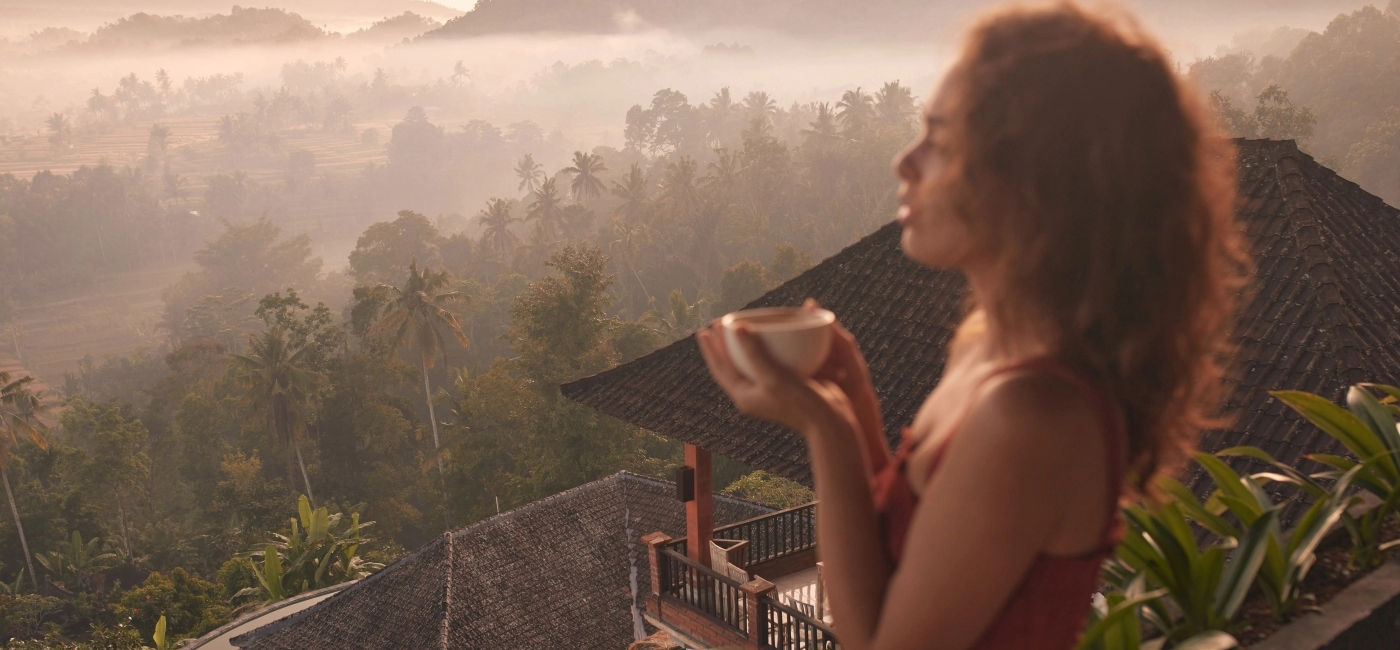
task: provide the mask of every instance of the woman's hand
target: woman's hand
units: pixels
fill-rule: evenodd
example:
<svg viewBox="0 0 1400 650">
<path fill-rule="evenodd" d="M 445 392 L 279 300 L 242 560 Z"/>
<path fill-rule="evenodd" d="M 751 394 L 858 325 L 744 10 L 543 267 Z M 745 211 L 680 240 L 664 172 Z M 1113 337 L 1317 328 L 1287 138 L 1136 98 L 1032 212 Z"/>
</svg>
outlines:
<svg viewBox="0 0 1400 650">
<path fill-rule="evenodd" d="M 813 375 L 814 380 L 833 382 L 849 399 L 861 428 L 873 439 L 883 440 L 883 427 L 882 416 L 866 362 L 853 335 L 837 321 L 832 324 L 833 336 L 827 360 Z M 805 309 L 818 309 L 818 303 L 809 297 L 804 304 Z"/>
<path fill-rule="evenodd" d="M 848 332 L 836 324 L 831 352 L 826 363 L 812 378 L 804 378 L 776 362 L 756 335 L 743 323 L 735 328 L 736 338 L 750 362 L 754 376 L 750 378 L 738 370 L 730 357 L 717 323 L 697 333 L 697 342 L 711 376 L 744 414 L 782 424 L 806 436 L 833 422 L 847 425 L 854 430 L 861 428 L 868 416 L 861 416 L 860 411 L 873 406 L 874 418 L 878 422 L 878 408 L 873 405 L 873 390 L 869 390 L 868 371 Z M 844 386 L 857 390 L 866 406 L 858 407 L 846 393 Z M 809 300 L 805 306 L 816 309 L 816 302 Z"/>
</svg>

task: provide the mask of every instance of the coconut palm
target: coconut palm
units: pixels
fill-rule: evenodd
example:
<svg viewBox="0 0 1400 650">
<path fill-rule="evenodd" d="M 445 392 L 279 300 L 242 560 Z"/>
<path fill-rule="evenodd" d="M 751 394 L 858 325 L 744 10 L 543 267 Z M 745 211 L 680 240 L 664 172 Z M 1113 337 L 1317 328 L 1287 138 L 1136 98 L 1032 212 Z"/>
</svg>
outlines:
<svg viewBox="0 0 1400 650">
<path fill-rule="evenodd" d="M 545 177 L 533 194 L 531 204 L 527 211 L 526 219 L 535 222 L 535 238 L 537 243 L 552 242 L 557 239 L 561 224 L 563 213 L 561 200 L 557 193 L 556 182 L 557 177 Z"/>
<path fill-rule="evenodd" d="M 521 180 L 517 188 L 527 194 L 534 194 L 545 175 L 541 166 L 535 162 L 531 154 L 525 154 L 517 164 L 515 171 L 516 176 Z"/>
<path fill-rule="evenodd" d="M 601 156 L 597 154 L 590 154 L 575 150 L 571 166 L 560 170 L 574 175 L 570 183 L 571 194 L 574 201 L 579 202 L 584 198 L 596 198 L 604 192 L 605 186 L 598 174 L 607 170 Z"/>
<path fill-rule="evenodd" d="M 688 156 L 682 156 L 677 160 L 667 164 L 660 190 L 660 202 L 668 208 L 672 218 L 687 222 L 698 208 L 699 198 L 696 185 L 697 162 Z"/>
<path fill-rule="evenodd" d="M 858 87 L 858 88 L 844 92 L 838 106 L 837 118 L 843 129 L 843 134 L 850 138 L 860 135 L 869 125 L 874 113 L 874 103 L 871 96 Z"/>
<path fill-rule="evenodd" d="M 485 248 L 498 258 L 502 258 L 510 249 L 518 243 L 518 237 L 508 229 L 510 224 L 520 220 L 512 215 L 513 206 L 511 201 L 501 198 L 493 198 L 487 201 L 486 207 L 478 214 L 478 220 L 483 226 L 481 241 Z"/>
<path fill-rule="evenodd" d="M 275 326 L 263 332 L 262 336 L 249 336 L 249 351 L 245 354 L 233 355 L 233 363 L 239 380 L 247 391 L 250 402 L 264 414 L 267 430 L 279 443 L 292 445 L 308 497 L 314 500 L 301 449 L 306 430 L 306 425 L 323 376 L 311 368 L 304 358 L 309 348 L 291 343 L 282 328 Z"/>
<path fill-rule="evenodd" d="M 909 88 L 901 85 L 898 81 L 886 82 L 874 96 L 874 112 L 880 124 L 885 127 L 907 129 L 912 128 L 912 119 L 916 111 L 914 98 Z"/>
<path fill-rule="evenodd" d="M 39 394 L 27 387 L 34 380 L 30 375 L 12 379 L 10 373 L 0 370 L 0 477 L 3 481 L 9 504 L 34 589 L 38 590 L 37 579 L 27 541 L 8 477 L 8 462 L 14 450 L 19 444 L 21 436 L 27 438 L 42 449 L 47 447 L 45 428 L 38 416 L 43 407 Z"/>
<path fill-rule="evenodd" d="M 743 104 L 746 118 L 750 121 L 760 118 L 769 122 L 779 112 L 775 101 L 765 91 L 754 91 L 746 94 Z"/>
<path fill-rule="evenodd" d="M 420 273 L 415 259 L 410 265 L 408 277 L 402 287 L 380 285 L 378 289 L 386 300 L 382 314 L 371 333 L 387 343 L 392 354 L 409 344 L 418 351 L 425 395 L 433 437 L 436 462 L 440 476 L 445 476 L 442 459 L 438 425 L 435 414 L 428 371 L 433 366 L 437 356 L 444 354 L 443 331 L 450 332 L 462 346 L 467 347 L 468 341 L 459 318 L 448 307 L 466 302 L 466 295 L 459 291 L 446 289 L 451 279 L 445 271 L 433 272 L 426 268 Z"/>
</svg>

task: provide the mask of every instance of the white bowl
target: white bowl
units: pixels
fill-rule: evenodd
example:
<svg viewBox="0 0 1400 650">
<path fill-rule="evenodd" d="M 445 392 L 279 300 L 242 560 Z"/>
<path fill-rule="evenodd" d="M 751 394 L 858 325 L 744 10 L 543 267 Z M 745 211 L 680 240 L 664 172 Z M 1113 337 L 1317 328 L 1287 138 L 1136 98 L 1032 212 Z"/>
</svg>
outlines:
<svg viewBox="0 0 1400 650">
<path fill-rule="evenodd" d="M 772 307 L 737 311 L 724 315 L 720 321 L 728 354 L 741 373 L 750 378 L 754 376 L 752 365 L 741 347 L 735 332 L 735 325 L 746 323 L 777 362 L 802 376 L 809 376 L 822 366 L 828 354 L 835 315 L 827 309 L 810 310 L 800 307 Z"/>
</svg>

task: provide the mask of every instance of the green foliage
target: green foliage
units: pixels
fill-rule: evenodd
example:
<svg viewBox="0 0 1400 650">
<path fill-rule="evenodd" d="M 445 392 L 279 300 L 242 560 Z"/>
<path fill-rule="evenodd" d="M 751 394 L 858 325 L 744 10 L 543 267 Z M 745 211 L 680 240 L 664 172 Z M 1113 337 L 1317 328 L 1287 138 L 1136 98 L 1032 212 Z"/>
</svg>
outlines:
<svg viewBox="0 0 1400 650">
<path fill-rule="evenodd" d="M 228 596 L 221 585 L 200 579 L 180 567 L 168 573 L 152 572 L 140 586 L 124 591 L 112 607 L 112 612 L 120 620 L 130 620 L 145 638 L 151 636 L 162 620 L 166 622 L 166 635 L 172 639 L 201 636 L 231 620 L 231 610 L 226 603 Z"/>
<path fill-rule="evenodd" d="M 1201 453 L 1196 454 L 1196 461 L 1214 480 L 1217 487 L 1203 508 L 1197 509 L 1194 499 L 1187 500 L 1184 486 L 1172 481 L 1169 490 L 1188 509 L 1188 516 L 1214 533 L 1230 539 L 1242 540 L 1246 529 L 1268 513 L 1280 512 L 1300 496 L 1310 496 L 1315 500 L 1288 534 L 1284 534 L 1276 521 L 1267 531 L 1266 554 L 1258 576 L 1259 585 L 1277 618 L 1285 619 L 1295 614 L 1303 596 L 1303 583 L 1316 558 L 1316 548 L 1342 517 L 1352 501 L 1347 495 L 1355 472 L 1342 476 L 1330 490 L 1323 489 L 1311 479 L 1280 463 L 1258 448 L 1239 447 L 1221 451 L 1222 456 L 1247 456 L 1267 462 L 1284 472 L 1261 472 L 1242 477 L 1217 457 Z M 1300 489 L 1300 494 L 1282 503 L 1275 503 L 1264 488 L 1273 481 L 1288 484 Z M 1220 516 L 1228 511 L 1238 525 Z"/>
<path fill-rule="evenodd" d="M 58 617 L 62 609 L 62 602 L 57 598 L 32 594 L 0 595 L 0 628 L 6 631 L 6 635 L 14 639 L 30 639 L 42 634 L 46 623 L 50 623 Z"/>
<path fill-rule="evenodd" d="M 768 289 L 767 274 L 762 264 L 752 260 L 745 260 L 725 270 L 721 283 L 719 300 L 715 307 L 717 314 L 724 314 L 738 309 L 761 295 Z"/>
<path fill-rule="evenodd" d="M 424 215 L 410 210 L 400 210 L 396 220 L 374 223 L 359 237 L 356 247 L 349 255 L 349 264 L 357 284 L 372 285 L 390 282 L 401 276 L 403 269 L 414 261 L 425 267 L 442 265 L 439 246 L 445 239 Z"/>
<path fill-rule="evenodd" d="M 49 574 L 49 579 L 59 583 L 74 592 L 84 592 L 92 589 L 92 577 L 117 565 L 118 559 L 116 553 L 102 552 L 102 539 L 94 537 L 84 542 L 79 532 L 75 530 L 66 544 L 52 550 L 38 554 L 36 558 Z"/>
<path fill-rule="evenodd" d="M 786 509 L 806 504 L 814 501 L 814 495 L 811 489 L 797 482 L 774 475 L 762 470 L 756 470 L 739 478 L 722 489 L 722 494 L 752 501 L 777 509 Z"/>
<path fill-rule="evenodd" d="M 1144 575 L 1147 588 L 1166 590 L 1163 598 L 1145 603 L 1150 621 L 1172 641 L 1179 641 L 1203 632 L 1230 629 L 1266 555 L 1270 528 L 1276 525 L 1277 513 L 1271 509 L 1252 523 L 1238 540 L 1228 539 L 1202 547 L 1197 543 L 1196 532 L 1185 516 L 1185 511 L 1197 511 L 1205 508 L 1187 492 L 1190 503 L 1173 500 L 1156 506 L 1130 505 L 1123 510 L 1129 529 L 1117 552 L 1116 562 L 1127 568 L 1116 572 L 1118 576 Z"/>
<path fill-rule="evenodd" d="M 1377 384 L 1357 384 L 1348 390 L 1345 409 L 1317 395 L 1299 391 L 1274 391 L 1270 393 L 1348 449 L 1355 458 L 1347 458 L 1326 454 L 1312 454 L 1306 457 L 1330 468 L 1313 476 L 1332 480 L 1344 490 L 1348 487 L 1346 479 L 1378 500 L 1380 504 L 1357 518 L 1345 513 L 1342 520 L 1352 539 L 1353 561 L 1367 568 L 1380 564 L 1382 551 L 1400 544 L 1400 540 L 1385 541 L 1379 540 L 1381 525 L 1386 518 L 1400 517 L 1400 433 L 1395 420 L 1400 419 L 1400 387 Z"/>
<path fill-rule="evenodd" d="M 373 522 L 360 522 L 358 513 L 352 513 L 347 521 L 342 512 L 330 513 L 326 506 L 312 509 L 306 495 L 298 498 L 298 516 L 289 520 L 290 528 L 287 534 L 272 533 L 273 541 L 263 549 L 246 552 L 245 556 L 252 560 L 252 569 L 259 584 L 234 594 L 235 600 L 251 597 L 254 604 L 276 602 L 296 594 L 361 578 L 381 568 L 381 564 L 364 561 L 358 554 L 361 545 L 373 540 L 361 537 L 361 529 L 372 526 Z"/>
</svg>

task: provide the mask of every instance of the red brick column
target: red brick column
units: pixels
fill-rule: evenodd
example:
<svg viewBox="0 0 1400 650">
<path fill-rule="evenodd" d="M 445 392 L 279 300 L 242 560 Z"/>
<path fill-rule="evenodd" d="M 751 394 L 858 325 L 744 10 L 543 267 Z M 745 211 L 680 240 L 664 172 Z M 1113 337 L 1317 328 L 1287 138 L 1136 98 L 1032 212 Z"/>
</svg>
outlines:
<svg viewBox="0 0 1400 650">
<path fill-rule="evenodd" d="M 713 535 L 714 521 L 712 459 L 709 451 L 688 443 L 685 446 L 685 464 L 693 470 L 692 500 L 686 503 L 687 539 L 687 554 L 690 560 L 706 567 L 710 567 L 709 545 Z"/>
<path fill-rule="evenodd" d="M 774 584 L 760 577 L 756 577 L 739 587 L 746 595 L 746 610 L 748 628 L 746 649 L 756 650 L 763 647 L 762 643 L 767 634 L 767 620 L 761 602 L 761 596 L 772 596 L 776 589 Z"/>
<path fill-rule="evenodd" d="M 651 589 L 646 600 L 647 606 L 653 616 L 661 616 L 659 599 L 663 583 L 661 575 L 662 565 L 660 557 L 661 547 L 672 541 L 671 537 L 660 531 L 656 531 L 642 537 L 641 541 L 647 545 L 650 568 Z"/>
</svg>

